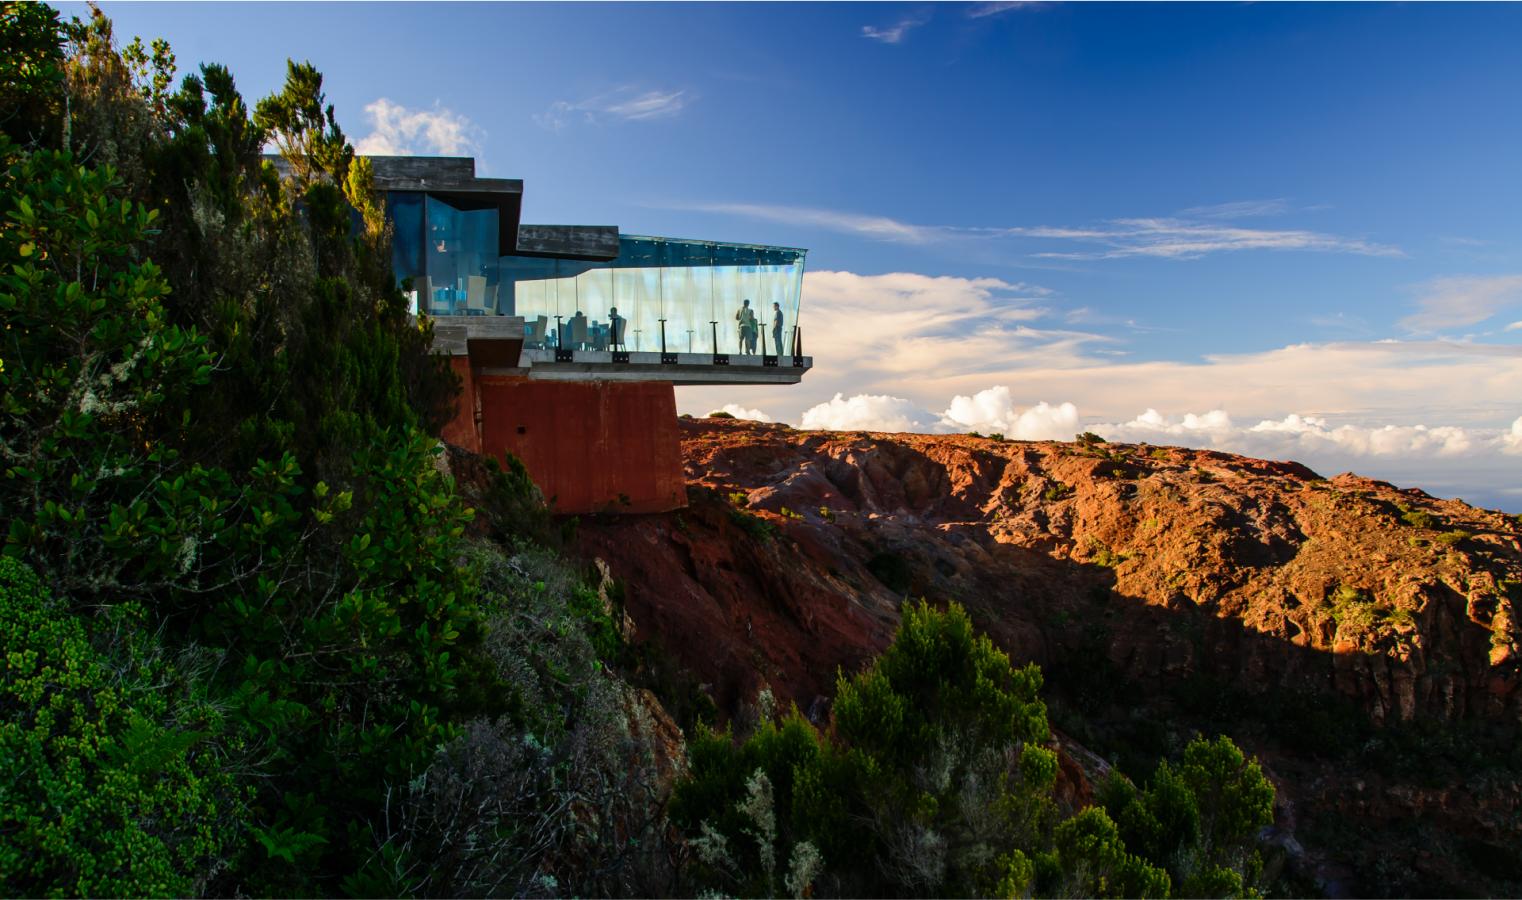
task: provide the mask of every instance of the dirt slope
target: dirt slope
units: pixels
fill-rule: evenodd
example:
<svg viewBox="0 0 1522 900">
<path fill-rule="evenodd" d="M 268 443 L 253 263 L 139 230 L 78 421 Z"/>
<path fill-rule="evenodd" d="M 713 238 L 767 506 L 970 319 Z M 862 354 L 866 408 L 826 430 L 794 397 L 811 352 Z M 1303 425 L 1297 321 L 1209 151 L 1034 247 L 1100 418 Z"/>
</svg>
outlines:
<svg viewBox="0 0 1522 900">
<path fill-rule="evenodd" d="M 682 422 L 690 507 L 677 514 L 595 517 L 579 527 L 582 552 L 605 560 L 626 586 L 626 605 L 642 639 L 654 639 L 702 679 L 721 709 L 735 710 L 765 687 L 823 722 L 837 669 L 852 670 L 890 641 L 904 597 L 961 601 L 1016 659 L 1042 663 L 1053 688 L 1093 716 L 1077 725 L 1102 738 L 1101 720 L 1125 706 L 1131 718 L 1178 728 L 1197 709 L 1201 685 L 1225 698 L 1332 697 L 1380 727 L 1436 722 L 1505 730 L 1522 721 L 1522 631 L 1513 608 L 1522 601 L 1522 520 L 1347 474 L 1325 480 L 1297 463 L 1261 461 L 1208 451 L 1101 443 L 1009 442 L 971 436 L 807 432 L 741 421 L 697 419 Z M 1282 812 L 1292 820 L 1347 808 L 1378 828 L 1407 815 L 1464 833 L 1479 856 L 1522 838 L 1522 784 L 1502 776 L 1477 792 L 1452 784 L 1423 785 L 1280 748 L 1271 729 L 1256 747 L 1281 779 Z M 1454 849 L 1389 890 L 1468 886 L 1493 890 L 1512 881 L 1465 880 L 1470 867 Z M 1371 875 L 1356 846 L 1324 853 L 1353 860 L 1367 894 Z M 1342 890 L 1332 863 L 1317 870 L 1327 890 Z M 1504 853 L 1492 867 L 1503 877 L 1522 862 Z"/>
</svg>

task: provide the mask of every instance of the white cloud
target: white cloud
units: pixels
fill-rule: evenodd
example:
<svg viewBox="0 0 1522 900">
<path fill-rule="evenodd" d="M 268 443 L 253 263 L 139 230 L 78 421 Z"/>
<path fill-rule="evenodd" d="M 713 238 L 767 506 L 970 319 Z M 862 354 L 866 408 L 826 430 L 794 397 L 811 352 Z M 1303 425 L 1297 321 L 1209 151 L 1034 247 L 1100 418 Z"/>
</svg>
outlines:
<svg viewBox="0 0 1522 900">
<path fill-rule="evenodd" d="M 802 414 L 800 425 L 802 429 L 843 431 L 856 430 L 895 432 L 922 431 L 926 429 L 925 414 L 916 404 L 903 398 L 881 395 L 857 395 L 847 399 L 837 392 L 832 400 L 814 406 Z"/>
<path fill-rule="evenodd" d="M 993 0 L 993 2 L 978 3 L 969 8 L 966 14 L 968 18 L 982 18 L 996 15 L 1013 10 L 1038 8 L 1044 4 L 1030 0 Z"/>
<path fill-rule="evenodd" d="M 1181 211 L 1179 215 L 1187 217 L 1227 219 L 1279 215 L 1289 212 L 1288 200 L 1283 198 L 1255 201 L 1240 201 L 1193 207 Z"/>
<path fill-rule="evenodd" d="M 1375 256 L 1403 256 L 1398 248 L 1363 240 L 1304 230 L 1253 229 L 1165 217 L 1113 219 L 1100 226 L 1082 228 L 1040 226 L 1007 229 L 1009 233 L 1036 238 L 1072 241 L 1099 245 L 1100 249 L 1075 251 L 1051 251 L 1034 254 L 1039 257 L 1066 259 L 1109 259 L 1141 256 L 1176 259 L 1196 259 L 1211 253 L 1250 250 L 1333 252 Z"/>
<path fill-rule="evenodd" d="M 473 156 L 480 154 L 486 132 L 466 117 L 449 109 L 437 105 L 432 109 L 411 109 L 383 97 L 365 106 L 364 110 L 372 126 L 371 132 L 355 142 L 355 151 L 361 155 L 394 156 L 420 155 Z"/>
<path fill-rule="evenodd" d="M 1417 302 L 1418 312 L 1401 320 L 1401 325 L 1414 332 L 1431 332 L 1477 324 L 1510 307 L 1522 304 L 1522 275 L 1499 276 L 1459 276 L 1438 278 L 1424 284 Z M 1522 323 L 1514 323 L 1505 330 L 1522 327 Z"/>
<path fill-rule="evenodd" d="M 1131 257 L 1152 257 L 1188 260 L 1219 252 L 1255 250 L 1325 252 L 1375 256 L 1403 256 L 1398 248 L 1361 239 L 1295 229 L 1249 229 L 1216 222 L 1164 217 L 1116 219 L 1088 227 L 1044 226 L 999 227 L 916 224 L 881 215 L 771 204 L 721 203 L 669 207 L 730 215 L 797 226 L 803 225 L 866 238 L 921 245 L 942 242 L 982 242 L 1017 239 L 1044 241 L 1056 240 L 1095 245 L 1095 250 L 1045 251 L 1031 254 L 1038 258 L 1073 259 L 1105 259 Z M 1255 214 L 1264 216 L 1267 201 L 1252 204 L 1260 212 L 1243 211 L 1248 203 L 1196 208 L 1202 216 L 1218 219 Z M 1220 212 L 1228 207 L 1240 207 L 1236 213 Z"/>
<path fill-rule="evenodd" d="M 1503 330 L 1506 331 L 1511 331 L 1522 330 L 1522 320 L 1508 324 Z"/>
<path fill-rule="evenodd" d="M 861 35 L 866 38 L 888 44 L 896 44 L 901 43 L 909 31 L 925 23 L 927 20 L 923 18 L 908 18 L 900 21 L 894 26 L 883 29 L 879 29 L 869 25 L 862 26 Z"/>
<path fill-rule="evenodd" d="M 1456 426 L 1388 425 L 1374 427 L 1351 424 L 1333 426 L 1323 417 L 1289 414 L 1280 419 L 1265 419 L 1250 427 L 1237 424 L 1224 410 L 1217 409 L 1201 414 L 1189 413 L 1178 419 L 1167 418 L 1150 408 L 1129 422 L 1091 425 L 1091 429 L 1108 438 L 1129 441 L 1180 442 L 1270 458 L 1343 456 L 1364 457 L 1454 457 L 1501 449 L 1503 434 L 1493 429 L 1468 429 Z"/>
<path fill-rule="evenodd" d="M 948 432 L 977 431 L 981 433 L 999 433 L 1010 439 L 1031 440 L 1070 440 L 1079 430 L 1078 409 L 1071 402 L 1053 406 L 1043 401 L 1022 411 L 1018 409 L 1007 386 L 1001 385 L 986 389 L 970 396 L 956 395 L 940 417 L 937 430 Z"/>
<path fill-rule="evenodd" d="M 556 133 L 576 121 L 594 125 L 606 122 L 647 121 L 675 117 L 694 99 L 687 90 L 644 90 L 626 85 L 609 92 L 579 101 L 556 100 L 545 112 L 533 116 L 535 123 Z"/>
<path fill-rule="evenodd" d="M 745 419 L 765 423 L 771 423 L 775 421 L 772 417 L 758 409 L 749 409 L 733 402 L 725 404 L 716 411 L 725 412 L 739 419 Z"/>
<path fill-rule="evenodd" d="M 1522 416 L 1519 416 L 1512 424 L 1503 437 L 1506 451 L 1511 453 L 1522 454 Z"/>
<path fill-rule="evenodd" d="M 1168 418 L 1150 409 L 1128 422 L 1092 424 L 1089 429 L 1112 440 L 1172 444 L 1215 449 L 1258 458 L 1295 460 L 1326 476 L 1347 470 L 1446 496 L 1461 496 L 1476 504 L 1519 510 L 1519 499 L 1510 492 L 1519 470 L 1516 456 L 1522 453 L 1522 416 L 1507 429 L 1445 425 L 1366 425 L 1354 422 L 1334 425 L 1325 418 L 1292 414 L 1247 426 L 1236 423 L 1223 409 Z"/>
<path fill-rule="evenodd" d="M 695 211 L 716 213 L 797 226 L 811 226 L 825 230 L 902 243 L 923 244 L 945 237 L 945 230 L 935 226 L 917 226 L 886 217 L 837 211 L 763 204 L 702 204 L 678 207 Z"/>
<path fill-rule="evenodd" d="M 1090 421 L 1130 425 L 1148 408 L 1177 413 L 1169 427 L 1192 427 L 1199 444 L 1212 447 L 1210 410 L 1229 410 L 1240 451 L 1301 460 L 1319 471 L 1355 468 L 1363 473 L 1475 499 L 1498 485 L 1517 485 L 1522 436 L 1500 438 L 1521 411 L 1522 345 L 1434 340 L 1347 341 L 1297 344 L 1252 353 L 1212 354 L 1181 360 L 1136 360 L 1113 355 L 1127 346 L 1110 336 L 1089 331 L 1090 313 L 1077 313 L 1070 323 L 1057 295 L 1041 286 L 988 278 L 819 271 L 805 274 L 801 323 L 805 349 L 816 365 L 796 386 L 752 386 L 739 398 L 732 387 L 682 387 L 677 394 L 682 410 L 698 414 L 736 400 L 793 424 L 816 403 L 837 410 L 855 395 L 895 397 L 896 428 L 1019 432 L 1009 421 L 1045 397 L 1050 412 L 1069 402 Z M 1291 413 L 1312 422 L 1292 437 L 1252 428 L 1260 422 L 1294 423 Z M 1322 437 L 1345 426 L 1359 428 L 1369 449 L 1356 456 L 1355 431 Z M 1411 456 L 1373 451 L 1391 444 L 1421 449 Z M 1474 449 L 1459 454 L 1460 438 L 1442 428 L 1461 428 Z M 999 384 L 1011 389 L 1007 402 L 984 393 Z M 952 406 L 959 395 L 981 414 Z M 819 402 L 839 393 L 835 407 Z M 1085 429 L 1082 420 L 1066 436 Z"/>
</svg>

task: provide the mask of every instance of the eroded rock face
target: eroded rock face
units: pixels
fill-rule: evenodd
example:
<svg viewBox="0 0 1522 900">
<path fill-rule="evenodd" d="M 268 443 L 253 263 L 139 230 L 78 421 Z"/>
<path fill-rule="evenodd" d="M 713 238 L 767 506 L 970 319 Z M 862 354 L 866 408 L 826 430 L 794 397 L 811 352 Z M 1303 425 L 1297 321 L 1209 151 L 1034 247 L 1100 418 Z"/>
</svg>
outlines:
<svg viewBox="0 0 1522 900">
<path fill-rule="evenodd" d="M 1054 689 L 1089 697 L 1098 716 L 1124 716 L 1185 736 L 1196 725 L 1178 698 L 1205 685 L 1228 705 L 1243 696 L 1337 700 L 1384 727 L 1413 722 L 1459 735 L 1477 727 L 1493 735 L 1522 724 L 1522 625 L 1522 520 L 1348 474 L 1325 480 L 1301 465 L 1171 447 L 992 440 L 969 436 L 807 432 L 743 421 L 683 420 L 689 508 L 671 514 L 584 519 L 578 531 L 583 554 L 604 560 L 622 584 L 637 640 L 654 640 L 698 677 L 721 710 L 733 714 L 765 688 L 825 725 L 837 671 L 854 671 L 890 642 L 905 598 L 960 602 L 1016 661 L 1040 663 Z M 1522 838 L 1522 766 L 1515 761 L 1472 774 L 1462 764 L 1437 776 L 1395 771 L 1357 748 L 1326 758 L 1282 740 L 1267 714 L 1237 739 L 1261 758 L 1279 789 L 1277 838 L 1292 869 L 1330 895 L 1400 893 L 1513 894 L 1522 887 Z M 1064 803 L 1082 806 L 1107 763 L 1073 738 L 1061 738 Z"/>
<path fill-rule="evenodd" d="M 582 524 L 583 546 L 627 582 L 629 610 L 642 634 L 658 634 L 725 696 L 744 695 L 759 675 L 805 710 L 830 691 L 837 667 L 854 668 L 890 641 L 903 596 L 961 601 L 1016 658 L 1046 665 L 1100 652 L 1127 680 L 1147 685 L 1200 672 L 1242 687 L 1337 692 L 1361 704 L 1374 721 L 1522 717 L 1516 604 L 1522 597 L 1522 525 L 1517 519 L 1351 475 L 1325 480 L 1297 463 L 1261 461 L 1208 451 L 1130 445 L 1009 442 L 966 436 L 806 432 L 742 421 L 683 421 L 690 509 L 665 515 L 617 517 Z"/>
</svg>

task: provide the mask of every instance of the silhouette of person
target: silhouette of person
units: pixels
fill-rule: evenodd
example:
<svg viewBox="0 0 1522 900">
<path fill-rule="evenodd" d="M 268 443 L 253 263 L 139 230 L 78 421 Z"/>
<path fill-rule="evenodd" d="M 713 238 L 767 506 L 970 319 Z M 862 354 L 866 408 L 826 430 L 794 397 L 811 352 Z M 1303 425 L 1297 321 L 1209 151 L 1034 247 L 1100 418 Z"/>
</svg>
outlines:
<svg viewBox="0 0 1522 900">
<path fill-rule="evenodd" d="M 616 307 L 609 307 L 610 328 L 609 349 L 625 346 L 625 337 L 624 333 L 625 319 L 619 315 Z"/>
<path fill-rule="evenodd" d="M 749 299 L 744 299 L 741 308 L 737 312 L 735 317 L 739 325 L 739 334 L 742 347 L 742 352 L 755 354 L 758 337 L 758 323 L 754 310 L 751 309 Z"/>
<path fill-rule="evenodd" d="M 782 355 L 784 315 L 780 307 L 780 303 L 774 301 L 773 306 L 773 312 L 772 329 L 775 351 L 778 355 Z"/>
</svg>

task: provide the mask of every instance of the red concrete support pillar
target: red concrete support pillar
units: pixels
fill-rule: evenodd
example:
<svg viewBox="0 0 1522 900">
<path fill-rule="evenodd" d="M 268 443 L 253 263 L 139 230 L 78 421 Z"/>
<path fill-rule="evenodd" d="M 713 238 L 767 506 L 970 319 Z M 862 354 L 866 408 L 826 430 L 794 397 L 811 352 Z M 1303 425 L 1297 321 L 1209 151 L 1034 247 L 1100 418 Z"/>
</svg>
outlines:
<svg viewBox="0 0 1522 900">
<path fill-rule="evenodd" d="M 674 390 L 670 382 L 534 381 L 521 377 L 478 375 L 472 380 L 480 416 L 480 452 L 500 457 L 508 450 L 518 456 L 556 512 L 581 514 L 599 512 L 658 512 L 684 507 L 686 500 Z"/>
<path fill-rule="evenodd" d="M 466 355 L 451 356 L 451 366 L 462 382 L 462 389 L 458 400 L 454 418 L 443 427 L 441 436 L 444 441 L 477 453 L 481 452 L 480 430 L 478 424 L 479 397 L 476 391 L 474 372 Z"/>
</svg>

